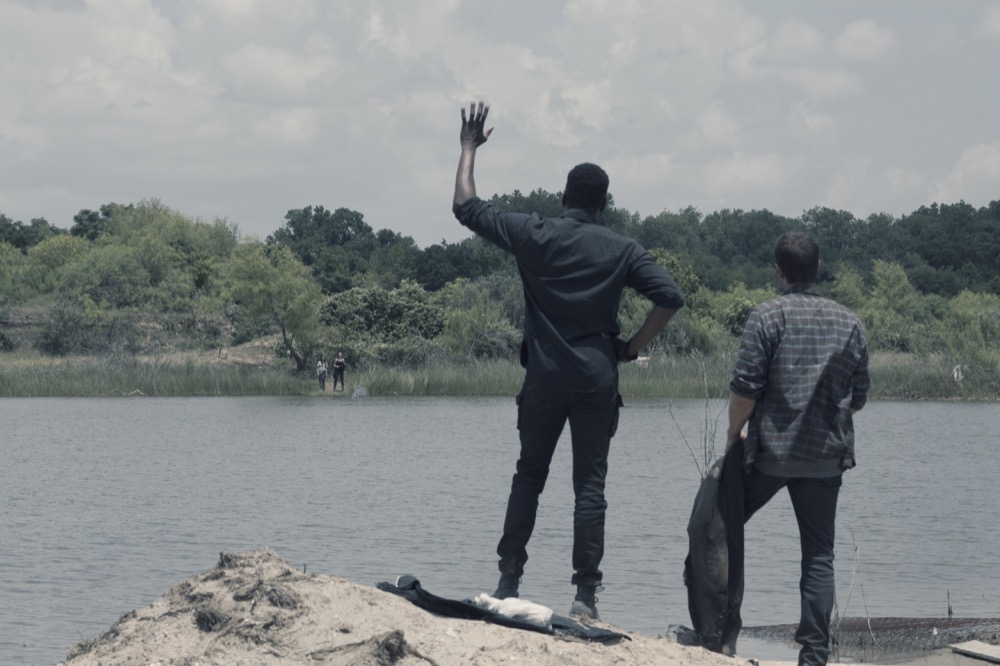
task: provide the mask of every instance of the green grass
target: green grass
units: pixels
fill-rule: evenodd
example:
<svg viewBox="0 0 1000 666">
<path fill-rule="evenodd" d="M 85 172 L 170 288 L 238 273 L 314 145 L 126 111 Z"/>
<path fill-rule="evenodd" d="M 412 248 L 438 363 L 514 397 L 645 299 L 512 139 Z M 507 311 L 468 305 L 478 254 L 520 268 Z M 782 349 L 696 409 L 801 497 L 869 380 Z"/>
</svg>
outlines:
<svg viewBox="0 0 1000 666">
<path fill-rule="evenodd" d="M 35 354 L 4 354 L 0 356 L 0 397 L 59 396 L 190 396 L 321 395 L 312 372 L 295 373 L 289 365 L 215 363 L 203 357 L 152 358 L 132 357 L 82 357 L 55 359 Z M 419 368 L 377 367 L 348 370 L 346 390 L 337 396 L 350 396 L 355 385 L 365 386 L 370 395 L 457 396 L 515 395 L 523 381 L 523 369 L 513 360 L 435 362 Z M 952 377 L 953 366 L 943 358 L 882 354 L 872 357 L 872 400 L 1000 400 L 1000 375 L 993 368 L 967 367 L 963 381 L 957 384 Z M 733 359 L 728 353 L 705 357 L 688 356 L 659 358 L 646 363 L 620 366 L 620 391 L 627 398 L 727 398 Z"/>
<path fill-rule="evenodd" d="M 267 367 L 197 363 L 192 360 L 179 361 L 100 358 L 78 358 L 54 360 L 39 358 L 0 363 L 0 397 L 122 396 L 129 395 L 162 396 L 188 396 L 303 395 L 318 390 L 314 382 L 305 382 L 302 377 L 287 370 Z"/>
<path fill-rule="evenodd" d="M 1000 372 L 993 368 L 982 366 L 968 366 L 963 369 L 964 379 L 957 383 L 952 375 L 954 364 L 949 360 L 939 356 L 921 356 L 906 354 L 883 354 L 875 354 L 871 359 L 870 368 L 872 379 L 871 400 L 1000 400 Z"/>
</svg>

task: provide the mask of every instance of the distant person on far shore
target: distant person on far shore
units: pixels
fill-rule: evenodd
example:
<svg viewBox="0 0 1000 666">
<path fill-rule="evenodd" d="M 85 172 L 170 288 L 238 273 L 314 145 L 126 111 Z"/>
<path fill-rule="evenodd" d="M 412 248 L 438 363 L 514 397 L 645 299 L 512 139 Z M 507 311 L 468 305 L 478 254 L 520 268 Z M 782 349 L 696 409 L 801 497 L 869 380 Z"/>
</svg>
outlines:
<svg viewBox="0 0 1000 666">
<path fill-rule="evenodd" d="M 344 391 L 344 375 L 346 367 L 346 360 L 341 352 L 338 352 L 333 362 L 333 390 L 336 391 L 338 380 L 340 384 L 340 391 Z"/>
<path fill-rule="evenodd" d="M 848 309 L 819 295 L 815 284 L 820 262 L 818 245 L 812 237 L 799 231 L 782 234 L 775 247 L 776 273 L 784 294 L 753 309 L 746 321 L 730 387 L 727 452 L 741 440 L 743 426 L 749 423 L 745 437 L 744 520 L 748 519 L 783 488 L 787 488 L 799 528 L 801 548 L 801 613 L 795 640 L 801 645 L 798 666 L 819 666 L 828 663 L 831 649 L 830 623 L 835 599 L 834 560 L 835 518 L 843 471 L 855 466 L 853 415 L 865 406 L 870 385 L 866 333 L 858 317 Z"/>
<path fill-rule="evenodd" d="M 328 367 L 325 358 L 322 354 L 316 364 L 316 373 L 321 391 L 325 391 L 325 383 L 328 372 Z"/>
</svg>

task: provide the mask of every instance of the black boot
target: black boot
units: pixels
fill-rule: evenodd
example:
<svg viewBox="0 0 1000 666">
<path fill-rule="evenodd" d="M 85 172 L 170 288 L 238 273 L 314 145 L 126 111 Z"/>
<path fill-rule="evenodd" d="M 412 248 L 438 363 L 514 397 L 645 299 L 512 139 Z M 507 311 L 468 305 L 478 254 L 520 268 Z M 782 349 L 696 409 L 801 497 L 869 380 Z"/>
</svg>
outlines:
<svg viewBox="0 0 1000 666">
<path fill-rule="evenodd" d="M 596 620 L 600 620 L 596 605 L 597 601 L 596 592 L 604 588 L 595 586 L 583 585 L 578 585 L 576 597 L 570 609 L 570 615 L 580 616 Z"/>
<path fill-rule="evenodd" d="M 518 598 L 519 596 L 518 589 L 521 578 L 513 574 L 504 573 L 500 577 L 497 588 L 492 597 L 499 599 Z"/>
</svg>

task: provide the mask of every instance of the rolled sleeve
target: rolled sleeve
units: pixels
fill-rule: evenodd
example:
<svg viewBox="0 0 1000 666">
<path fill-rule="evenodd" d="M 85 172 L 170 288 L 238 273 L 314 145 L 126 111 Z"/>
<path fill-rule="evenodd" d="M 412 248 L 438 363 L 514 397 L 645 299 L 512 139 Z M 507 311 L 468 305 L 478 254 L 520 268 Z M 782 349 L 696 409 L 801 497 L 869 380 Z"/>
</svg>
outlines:
<svg viewBox="0 0 1000 666">
<path fill-rule="evenodd" d="M 503 249 L 510 251 L 517 245 L 519 233 L 523 227 L 525 221 L 529 216 L 523 214 L 499 212 L 490 204 L 475 196 L 461 204 L 453 206 L 453 212 L 460 223 L 485 239 Z"/>
<path fill-rule="evenodd" d="M 770 355 L 764 340 L 761 320 L 757 310 L 752 310 L 748 318 L 740 342 L 739 351 L 729 389 L 735 394 L 756 401 L 764 394 L 768 381 Z"/>
<path fill-rule="evenodd" d="M 863 338 L 863 333 L 860 345 L 859 361 L 855 369 L 852 379 L 852 398 L 850 408 L 856 410 L 860 410 L 865 406 L 870 388 L 869 360 L 866 342 Z"/>
<path fill-rule="evenodd" d="M 681 309 L 685 304 L 682 292 L 676 282 L 666 271 L 662 266 L 655 262 L 649 253 L 643 250 L 631 267 L 629 274 L 628 285 L 651 301 L 654 305 L 669 309 Z"/>
</svg>

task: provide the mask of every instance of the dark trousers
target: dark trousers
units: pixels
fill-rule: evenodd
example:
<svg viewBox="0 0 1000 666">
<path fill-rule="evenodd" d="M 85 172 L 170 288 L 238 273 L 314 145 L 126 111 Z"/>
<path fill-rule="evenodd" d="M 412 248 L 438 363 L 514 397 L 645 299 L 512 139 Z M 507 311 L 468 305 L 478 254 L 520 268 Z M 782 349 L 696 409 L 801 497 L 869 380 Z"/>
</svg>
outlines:
<svg viewBox="0 0 1000 666">
<path fill-rule="evenodd" d="M 509 496 L 503 534 L 497 548 L 500 572 L 520 577 L 528 557 L 526 547 L 534 528 L 539 498 L 544 488 L 555 447 L 566 422 L 570 424 L 573 454 L 574 522 L 574 539 L 572 565 L 575 572 L 571 582 L 578 585 L 598 586 L 603 578 L 599 567 L 604 551 L 604 525 L 607 505 L 604 494 L 610 441 L 617 428 L 620 400 L 616 382 L 599 391 L 584 393 L 556 390 L 528 376 L 517 398 L 519 431 L 521 448 Z"/>
<path fill-rule="evenodd" d="M 325 387 L 326 373 L 322 373 L 318 374 L 318 380 L 321 391 L 325 391 Z"/>
<path fill-rule="evenodd" d="M 344 368 L 339 368 L 335 367 L 333 370 L 333 390 L 336 390 L 337 384 L 339 380 L 342 391 L 344 388 Z"/>
<path fill-rule="evenodd" d="M 842 481 L 841 476 L 822 478 L 785 478 L 766 475 L 754 469 L 745 479 L 745 515 L 747 520 L 762 507 L 783 487 L 787 487 L 799 528 L 801 551 L 800 593 L 801 597 L 800 622 L 794 639 L 802 645 L 799 656 L 798 664 L 819 665 L 826 664 L 830 654 L 830 623 L 835 600 L 834 557 L 835 521 L 838 496 Z"/>
</svg>

